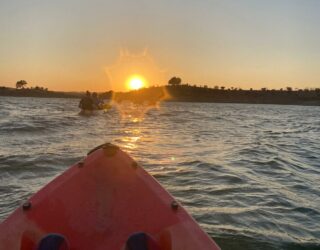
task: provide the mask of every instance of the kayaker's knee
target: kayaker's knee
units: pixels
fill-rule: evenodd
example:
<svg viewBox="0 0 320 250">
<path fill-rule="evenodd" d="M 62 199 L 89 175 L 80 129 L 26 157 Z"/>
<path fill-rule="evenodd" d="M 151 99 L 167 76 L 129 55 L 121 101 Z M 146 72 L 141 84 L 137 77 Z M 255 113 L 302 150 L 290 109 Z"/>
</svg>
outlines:
<svg viewBox="0 0 320 250">
<path fill-rule="evenodd" d="M 69 250 L 69 245 L 65 237 L 59 234 L 48 234 L 40 240 L 36 249 L 39 250 Z"/>
<path fill-rule="evenodd" d="M 138 232 L 133 234 L 127 239 L 126 246 L 125 250 L 160 250 L 159 246 L 153 238 L 147 234 L 143 232 Z"/>
</svg>

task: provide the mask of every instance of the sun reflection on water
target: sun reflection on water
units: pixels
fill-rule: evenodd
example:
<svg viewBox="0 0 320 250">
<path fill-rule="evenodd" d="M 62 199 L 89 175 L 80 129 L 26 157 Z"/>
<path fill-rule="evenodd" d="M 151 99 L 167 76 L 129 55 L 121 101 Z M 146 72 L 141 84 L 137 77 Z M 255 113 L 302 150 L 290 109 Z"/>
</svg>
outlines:
<svg viewBox="0 0 320 250">
<path fill-rule="evenodd" d="M 143 141 L 148 140 L 146 132 L 143 128 L 144 128 L 143 123 L 148 111 L 155 108 L 160 108 L 157 106 L 144 105 L 138 104 L 134 104 L 130 102 L 124 102 L 115 104 L 115 106 L 119 114 L 120 118 L 121 127 L 124 129 L 122 131 L 123 137 L 117 142 L 130 153 L 137 150 L 140 144 L 143 139 Z"/>
</svg>

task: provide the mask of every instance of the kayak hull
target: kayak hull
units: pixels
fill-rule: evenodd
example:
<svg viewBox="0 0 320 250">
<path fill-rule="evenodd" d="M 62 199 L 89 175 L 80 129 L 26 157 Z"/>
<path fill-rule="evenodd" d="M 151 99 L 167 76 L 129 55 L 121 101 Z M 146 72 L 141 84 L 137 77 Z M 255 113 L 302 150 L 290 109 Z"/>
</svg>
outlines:
<svg viewBox="0 0 320 250">
<path fill-rule="evenodd" d="M 125 249 L 128 238 L 134 233 L 143 232 L 150 236 L 156 243 L 159 249 L 170 250 L 219 249 L 215 243 L 198 225 L 182 206 L 176 202 L 172 196 L 152 177 L 131 158 L 115 146 L 110 144 L 106 144 L 92 152 L 81 162 L 75 164 L 30 198 L 23 206 L 19 208 L 0 225 L 0 249 L 25 250 L 34 249 L 39 241 L 46 235 L 52 233 L 61 234 L 67 239 L 70 249 Z"/>
</svg>

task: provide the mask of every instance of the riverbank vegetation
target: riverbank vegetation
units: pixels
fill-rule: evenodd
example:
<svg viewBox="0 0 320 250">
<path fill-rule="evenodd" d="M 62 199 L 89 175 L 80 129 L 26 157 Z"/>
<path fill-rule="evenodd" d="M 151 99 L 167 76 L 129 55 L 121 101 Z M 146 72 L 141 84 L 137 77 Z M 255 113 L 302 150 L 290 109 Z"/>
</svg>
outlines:
<svg viewBox="0 0 320 250">
<path fill-rule="evenodd" d="M 111 91 L 100 93 L 101 98 L 112 99 L 117 102 L 130 101 L 137 103 L 145 103 L 154 104 L 160 101 L 203 102 L 232 103 L 274 104 L 309 105 L 320 105 L 320 88 L 310 89 L 293 89 L 291 86 L 284 89 L 272 89 L 262 88 L 258 90 L 253 89 L 245 90 L 239 88 L 219 86 L 210 87 L 207 85 L 183 84 L 179 77 L 174 77 L 169 80 L 167 85 L 163 86 L 153 86 L 127 92 L 115 92 Z M 0 87 L 0 96 L 43 97 L 79 98 L 84 94 L 80 92 L 63 92 L 51 91 L 46 88 L 37 86 L 28 88 L 26 80 L 17 81 L 16 88 Z"/>
<path fill-rule="evenodd" d="M 0 96 L 4 96 L 25 97 L 34 97 L 55 98 L 79 98 L 81 95 L 81 93 L 73 92 L 67 92 L 51 91 L 44 87 L 39 86 L 31 87 L 27 87 L 28 85 L 27 81 L 23 80 L 20 80 L 16 82 L 16 88 L 12 88 L 8 87 L 0 86 Z"/>
<path fill-rule="evenodd" d="M 229 103 L 241 103 L 264 104 L 277 104 L 300 105 L 320 105 L 320 88 L 312 89 L 293 89 L 292 87 L 288 87 L 279 89 L 272 89 L 262 88 L 258 90 L 251 89 L 245 90 L 239 88 L 219 86 L 209 87 L 208 85 L 182 84 L 180 77 L 173 77 L 168 81 L 168 85 L 164 86 L 156 86 L 123 93 L 115 93 L 113 98 L 117 101 L 129 100 L 135 102 L 141 103 L 145 102 L 154 103 L 161 100 L 167 101 L 196 102 L 206 102 Z"/>
</svg>

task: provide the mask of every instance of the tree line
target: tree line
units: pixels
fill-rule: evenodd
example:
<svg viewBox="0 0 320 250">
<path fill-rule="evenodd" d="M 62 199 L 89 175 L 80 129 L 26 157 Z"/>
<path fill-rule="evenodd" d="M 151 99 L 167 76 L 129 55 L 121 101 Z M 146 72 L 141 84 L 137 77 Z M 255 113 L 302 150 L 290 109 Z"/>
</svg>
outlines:
<svg viewBox="0 0 320 250">
<path fill-rule="evenodd" d="M 42 91 L 48 91 L 48 88 L 46 88 L 38 86 L 27 88 L 26 87 L 28 83 L 26 83 L 28 82 L 24 80 L 20 80 L 16 82 L 16 89 L 28 89 Z"/>
<path fill-rule="evenodd" d="M 248 90 L 243 90 L 242 88 L 232 87 L 226 88 L 225 86 L 221 86 L 215 85 L 214 87 L 210 87 L 207 85 L 201 85 L 191 84 L 187 83 L 183 84 L 181 78 L 179 77 L 173 76 L 175 77 L 170 78 L 168 82 L 168 85 L 171 86 L 188 86 L 201 88 L 217 90 L 236 91 L 248 91 Z M 320 88 L 303 88 L 305 89 L 294 88 L 287 86 L 289 87 L 277 89 L 269 89 L 265 87 L 262 88 L 258 90 L 256 90 L 252 88 L 250 88 L 249 91 L 254 91 L 270 92 L 274 92 L 278 91 L 282 92 L 285 91 L 290 92 L 295 91 L 302 92 L 307 92 L 311 91 L 320 92 Z"/>
</svg>

